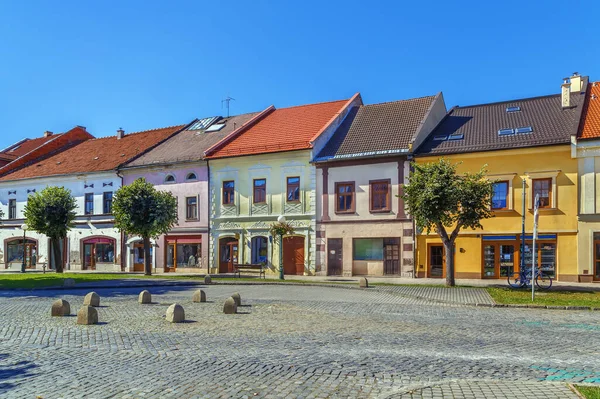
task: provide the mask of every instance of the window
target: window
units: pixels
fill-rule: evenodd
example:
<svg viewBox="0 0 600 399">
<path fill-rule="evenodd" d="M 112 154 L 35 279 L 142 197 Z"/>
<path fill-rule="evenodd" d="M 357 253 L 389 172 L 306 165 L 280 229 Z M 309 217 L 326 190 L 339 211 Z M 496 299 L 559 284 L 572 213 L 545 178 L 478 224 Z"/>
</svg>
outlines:
<svg viewBox="0 0 600 399">
<path fill-rule="evenodd" d="M 198 218 L 198 214 L 197 197 L 187 197 L 186 200 L 186 219 L 189 220 L 197 220 Z"/>
<path fill-rule="evenodd" d="M 336 213 L 353 213 L 355 209 L 354 204 L 355 186 L 354 182 L 346 182 L 342 183 L 335 183 L 336 199 Z"/>
<path fill-rule="evenodd" d="M 541 241 L 536 242 L 536 264 L 545 275 L 555 278 L 556 276 L 556 241 L 545 241 L 547 242 Z M 532 263 L 532 255 L 533 245 L 532 241 L 525 241 L 525 249 L 523 254 L 525 266 L 529 267 Z"/>
<path fill-rule="evenodd" d="M 171 174 L 170 174 L 165 177 L 165 183 L 175 183 L 176 181 L 175 176 Z"/>
<path fill-rule="evenodd" d="M 22 264 L 23 260 L 23 255 L 25 255 L 25 262 L 26 268 L 30 268 L 35 266 L 37 262 L 37 253 L 36 242 L 30 239 L 25 240 L 25 247 L 23 244 L 23 239 L 15 239 L 7 243 L 6 254 L 6 263 L 17 263 Z"/>
<path fill-rule="evenodd" d="M 251 264 L 257 264 L 266 263 L 268 255 L 268 241 L 266 237 L 259 236 L 261 237 L 253 237 L 251 241 Z"/>
<path fill-rule="evenodd" d="M 533 186 L 533 201 L 535 201 L 536 196 L 539 195 L 539 208 L 552 208 L 551 198 L 552 196 L 552 178 L 544 178 L 542 179 L 536 179 L 532 180 Z"/>
<path fill-rule="evenodd" d="M 84 209 L 85 215 L 92 215 L 94 212 L 94 197 L 93 193 L 86 193 L 85 196 L 85 207 Z"/>
<path fill-rule="evenodd" d="M 101 244 L 96 244 L 96 263 L 112 263 L 114 260 L 114 243 L 103 243 Z"/>
<path fill-rule="evenodd" d="M 298 177 L 288 177 L 287 180 L 287 201 L 290 202 L 298 202 L 300 199 L 300 178 Z"/>
<path fill-rule="evenodd" d="M 445 135 L 437 135 L 439 136 L 434 136 L 433 140 L 436 141 L 443 141 L 447 140 L 448 137 Z"/>
<path fill-rule="evenodd" d="M 515 130 L 517 134 L 525 134 L 533 132 L 533 128 L 531 126 L 528 126 L 524 127 L 520 127 Z"/>
<path fill-rule="evenodd" d="M 503 136 L 509 135 L 513 135 L 515 132 L 515 130 L 513 129 L 502 129 L 498 131 L 498 135 Z"/>
<path fill-rule="evenodd" d="M 501 181 L 493 184 L 493 194 L 491 204 L 491 208 L 494 210 L 504 210 L 508 209 L 509 182 L 505 181 Z"/>
<path fill-rule="evenodd" d="M 186 181 L 193 181 L 197 180 L 197 175 L 194 173 L 193 172 L 189 173 L 186 177 Z"/>
<path fill-rule="evenodd" d="M 448 136 L 448 140 L 460 140 L 464 139 L 464 134 L 460 133 L 455 133 L 457 134 L 452 134 Z"/>
<path fill-rule="evenodd" d="M 233 205 L 234 203 L 234 197 L 235 185 L 234 181 L 224 181 L 223 184 L 223 199 L 222 203 L 225 205 Z"/>
<path fill-rule="evenodd" d="M 513 112 L 517 112 L 521 110 L 520 106 L 510 106 L 506 108 L 506 112 L 509 113 Z"/>
<path fill-rule="evenodd" d="M 9 206 L 8 204 L 9 210 L 9 219 L 16 219 L 16 199 L 9 199 Z"/>
<path fill-rule="evenodd" d="M 384 238 L 377 238 L 375 239 L 353 239 L 353 260 L 384 260 Z"/>
<path fill-rule="evenodd" d="M 106 214 L 112 214 L 112 210 L 113 192 L 104 192 L 103 195 L 103 213 Z"/>
<path fill-rule="evenodd" d="M 253 184 L 253 203 L 266 203 L 266 179 L 254 179 Z"/>
<path fill-rule="evenodd" d="M 390 179 L 387 180 L 370 181 L 370 210 L 373 212 L 390 212 Z"/>
<path fill-rule="evenodd" d="M 202 266 L 202 246 L 200 239 L 182 238 L 173 238 L 168 240 L 166 262 L 166 266 L 169 268 L 197 268 Z"/>
</svg>

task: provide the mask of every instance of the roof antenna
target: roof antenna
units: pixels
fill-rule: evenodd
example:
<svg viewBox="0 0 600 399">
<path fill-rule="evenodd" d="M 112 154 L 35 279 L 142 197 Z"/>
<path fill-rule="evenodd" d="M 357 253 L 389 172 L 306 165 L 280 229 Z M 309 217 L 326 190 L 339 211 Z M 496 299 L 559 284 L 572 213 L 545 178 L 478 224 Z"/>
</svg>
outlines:
<svg viewBox="0 0 600 399">
<path fill-rule="evenodd" d="M 233 100 L 235 101 L 235 99 L 230 97 L 231 96 L 227 96 L 227 98 L 223 100 L 222 101 L 222 106 L 223 108 L 223 103 L 227 104 L 226 105 L 227 111 L 227 117 L 231 116 L 230 115 L 230 101 Z"/>
</svg>

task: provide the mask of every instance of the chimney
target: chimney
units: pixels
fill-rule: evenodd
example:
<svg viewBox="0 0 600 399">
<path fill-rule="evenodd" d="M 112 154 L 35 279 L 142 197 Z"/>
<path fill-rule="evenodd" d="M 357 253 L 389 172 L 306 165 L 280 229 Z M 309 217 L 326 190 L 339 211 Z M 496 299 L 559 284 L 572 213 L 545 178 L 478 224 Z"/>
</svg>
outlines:
<svg viewBox="0 0 600 399">
<path fill-rule="evenodd" d="M 561 104 L 563 109 L 571 107 L 570 102 L 571 83 L 569 82 L 569 78 L 564 78 L 564 82 L 561 86 Z"/>
<path fill-rule="evenodd" d="M 46 138 L 52 136 L 53 134 L 53 132 L 49 131 L 45 131 L 44 133 L 44 137 Z"/>
<path fill-rule="evenodd" d="M 571 92 L 581 92 L 583 88 L 583 83 L 582 78 L 578 72 L 574 72 L 572 77 L 571 75 L 570 79 L 571 87 Z"/>
<path fill-rule="evenodd" d="M 125 131 L 121 128 L 120 127 L 117 131 L 117 139 L 122 139 L 124 137 L 125 133 Z"/>
</svg>

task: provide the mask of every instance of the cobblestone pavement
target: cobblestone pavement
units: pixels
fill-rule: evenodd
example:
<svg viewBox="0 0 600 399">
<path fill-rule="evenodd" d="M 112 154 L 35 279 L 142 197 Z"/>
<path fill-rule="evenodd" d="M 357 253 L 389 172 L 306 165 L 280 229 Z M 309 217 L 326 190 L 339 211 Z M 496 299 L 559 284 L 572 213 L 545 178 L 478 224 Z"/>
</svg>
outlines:
<svg viewBox="0 0 600 399">
<path fill-rule="evenodd" d="M 154 398 L 228 398 L 251 397 L 263 398 L 428 397 L 509 397 L 541 397 L 569 397 L 565 382 L 600 383 L 600 312 L 494 308 L 433 303 L 381 289 L 358 290 L 323 287 L 283 286 L 205 286 L 210 303 L 192 304 L 190 287 L 152 287 L 153 305 L 137 304 L 138 289 L 115 289 L 97 290 L 102 298 L 99 314 L 101 325 L 77 326 L 75 317 L 50 318 L 50 303 L 60 296 L 70 301 L 74 315 L 82 302 L 85 291 L 41 291 L 34 295 L 0 292 L 0 397 L 17 398 Z M 163 319 L 166 309 L 173 301 L 182 304 L 186 312 L 187 323 L 169 324 Z M 240 292 L 244 303 L 239 315 L 225 315 L 221 312 L 224 299 L 236 291 Z"/>
<path fill-rule="evenodd" d="M 444 302 L 462 304 L 481 304 L 494 305 L 494 301 L 485 288 L 453 288 L 424 286 L 382 286 L 376 288 L 395 293 L 400 295 L 430 300 Z"/>
</svg>

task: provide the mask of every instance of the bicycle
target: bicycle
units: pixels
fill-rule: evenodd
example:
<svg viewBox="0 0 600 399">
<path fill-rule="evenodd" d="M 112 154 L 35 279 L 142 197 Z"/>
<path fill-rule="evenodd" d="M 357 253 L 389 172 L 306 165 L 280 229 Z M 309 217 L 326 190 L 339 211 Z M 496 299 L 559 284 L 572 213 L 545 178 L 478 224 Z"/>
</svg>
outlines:
<svg viewBox="0 0 600 399">
<path fill-rule="evenodd" d="M 516 288 L 531 287 L 531 267 L 525 268 L 517 273 L 508 276 L 508 283 L 512 288 Z M 547 290 L 551 288 L 552 284 L 552 278 L 546 275 L 539 270 L 539 268 L 536 268 L 534 277 L 536 286 L 542 290 Z"/>
</svg>

